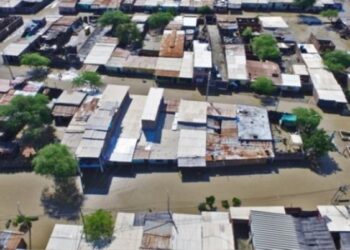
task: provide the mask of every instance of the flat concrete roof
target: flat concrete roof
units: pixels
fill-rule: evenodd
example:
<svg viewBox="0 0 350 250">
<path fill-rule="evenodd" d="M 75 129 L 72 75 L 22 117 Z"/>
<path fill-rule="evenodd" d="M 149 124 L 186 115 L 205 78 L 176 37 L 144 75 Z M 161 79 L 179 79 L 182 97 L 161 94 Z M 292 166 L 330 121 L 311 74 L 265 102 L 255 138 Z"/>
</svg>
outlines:
<svg viewBox="0 0 350 250">
<path fill-rule="evenodd" d="M 331 232 L 350 232 L 350 214 L 348 209 L 344 206 L 340 205 L 336 206 L 332 205 L 327 205 L 321 206 L 317 206 L 318 211 L 325 220 L 327 224 L 328 230 Z"/>
<path fill-rule="evenodd" d="M 206 124 L 207 118 L 207 109 L 208 105 L 207 102 L 193 101 L 185 100 L 181 100 L 179 106 L 177 116 L 177 121 L 180 122 L 187 123 L 202 124 Z"/>
</svg>

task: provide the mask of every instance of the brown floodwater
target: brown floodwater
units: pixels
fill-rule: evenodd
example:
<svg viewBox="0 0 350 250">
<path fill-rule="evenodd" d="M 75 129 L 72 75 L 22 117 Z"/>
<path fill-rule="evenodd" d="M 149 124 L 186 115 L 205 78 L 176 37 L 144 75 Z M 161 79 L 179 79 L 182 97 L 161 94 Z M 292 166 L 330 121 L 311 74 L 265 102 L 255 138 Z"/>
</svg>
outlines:
<svg viewBox="0 0 350 250">
<path fill-rule="evenodd" d="M 100 208 L 110 209 L 114 214 L 118 211 L 126 211 L 165 210 L 167 206 L 167 196 L 170 196 L 170 207 L 172 211 L 177 212 L 197 213 L 197 205 L 204 200 L 206 196 L 212 195 L 216 196 L 217 206 L 221 210 L 221 200 L 230 200 L 235 196 L 241 198 L 243 205 L 273 205 L 300 206 L 306 209 L 313 209 L 319 204 L 329 204 L 331 198 L 338 186 L 349 182 L 350 173 L 347 160 L 336 153 L 331 154 L 342 165 L 342 169 L 324 176 L 315 173 L 305 168 L 289 166 L 285 168 L 272 169 L 273 171 L 264 171 L 269 168 L 265 166 L 254 167 L 255 171 L 225 172 L 214 172 L 209 175 L 194 175 L 198 181 L 187 181 L 189 176 L 182 176 L 177 172 L 158 172 L 138 174 L 133 177 L 113 177 L 109 187 L 108 194 L 101 195 L 97 194 L 86 194 L 83 209 L 85 214 Z M 12 218 L 17 214 L 17 204 L 19 204 L 21 211 L 26 214 L 39 216 L 39 221 L 33 223 L 33 249 L 44 249 L 47 243 L 50 234 L 55 223 L 81 223 L 77 221 L 69 221 L 50 218 L 45 214 L 40 199 L 41 193 L 44 188 L 52 185 L 51 180 L 31 173 L 18 173 L 14 174 L 0 174 L 0 228 L 4 228 L 7 219 Z"/>
</svg>

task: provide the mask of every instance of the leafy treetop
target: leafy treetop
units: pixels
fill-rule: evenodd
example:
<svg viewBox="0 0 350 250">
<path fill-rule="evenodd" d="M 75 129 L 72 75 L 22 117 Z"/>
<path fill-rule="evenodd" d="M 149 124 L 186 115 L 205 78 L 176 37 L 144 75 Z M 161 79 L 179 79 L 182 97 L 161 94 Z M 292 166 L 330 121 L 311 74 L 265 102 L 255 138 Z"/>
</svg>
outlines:
<svg viewBox="0 0 350 250">
<path fill-rule="evenodd" d="M 306 132 L 310 133 L 310 132 L 315 130 L 318 126 L 319 125 L 322 118 L 320 114 L 316 111 L 313 109 L 309 109 L 300 107 L 298 108 L 293 109 L 293 115 L 294 113 L 297 117 L 297 125 L 300 131 L 302 132 Z"/>
<path fill-rule="evenodd" d="M 105 210 L 100 209 L 95 212 L 89 215 L 85 216 L 85 221 L 84 230 L 87 236 L 87 239 L 90 241 L 109 240 L 112 236 L 114 227 L 113 218 L 111 214 L 111 213 Z"/>
<path fill-rule="evenodd" d="M 251 85 L 251 87 L 256 93 L 265 95 L 269 95 L 273 94 L 276 90 L 276 86 L 274 85 L 272 80 L 266 77 L 258 77 Z"/>
<path fill-rule="evenodd" d="M 86 84 L 97 87 L 102 85 L 101 77 L 98 73 L 91 71 L 83 71 L 77 77 L 73 79 L 73 84 L 77 86 L 81 86 Z"/>
<path fill-rule="evenodd" d="M 117 11 L 108 11 L 103 14 L 98 20 L 98 21 L 102 26 L 106 26 L 111 25 L 115 27 L 119 26 L 118 25 L 130 22 L 130 17 L 119 10 L 115 10 Z"/>
<path fill-rule="evenodd" d="M 159 12 L 152 14 L 148 19 L 148 21 L 147 21 L 150 28 L 153 29 L 164 28 L 173 18 L 173 14 L 169 12 Z"/>
<path fill-rule="evenodd" d="M 278 48 L 276 39 L 272 36 L 268 34 L 263 34 L 259 36 L 254 38 L 252 42 L 252 47 L 254 54 L 258 56 L 260 60 L 272 59 L 276 59 L 279 58 L 280 54 L 279 48 Z"/>
<path fill-rule="evenodd" d="M 26 65 L 34 67 L 45 67 L 49 66 L 51 62 L 50 59 L 37 53 L 26 53 L 21 57 L 20 62 L 22 65 Z"/>
<path fill-rule="evenodd" d="M 67 147 L 67 146 L 60 144 L 49 144 L 37 152 L 37 154 L 32 161 L 34 168 L 35 173 L 42 175 L 48 176 L 52 176 L 55 178 L 63 178 L 72 176 L 76 174 L 77 168 L 77 161 Z"/>
<path fill-rule="evenodd" d="M 141 44 L 141 36 L 140 32 L 135 23 L 126 23 L 124 24 L 119 25 L 116 31 L 116 35 L 118 38 L 121 45 L 127 45 L 133 43 Z"/>
<path fill-rule="evenodd" d="M 198 13 L 202 15 L 206 15 L 214 13 L 213 9 L 211 8 L 207 5 L 203 6 L 199 8 L 198 9 Z"/>
<path fill-rule="evenodd" d="M 327 52 L 323 55 L 324 63 L 328 68 L 330 71 L 335 72 L 341 72 L 345 71 L 349 66 L 350 68 L 350 54 L 346 53 L 348 52 L 338 50 L 334 50 L 336 51 Z"/>
<path fill-rule="evenodd" d="M 243 30 L 242 35 L 243 37 L 248 39 L 252 38 L 253 34 L 253 29 L 251 27 L 247 27 Z"/>
<path fill-rule="evenodd" d="M 328 9 L 326 10 L 325 10 L 320 13 L 321 15 L 322 16 L 328 18 L 332 23 L 335 17 L 336 19 L 338 16 L 338 12 L 339 14 L 338 10 L 334 9 Z"/>
<path fill-rule="evenodd" d="M 325 130 L 321 129 L 317 129 L 313 131 L 311 132 L 313 133 L 304 133 L 302 134 L 303 144 L 304 149 L 309 156 L 321 157 L 321 156 L 325 155 L 328 151 L 332 151 L 334 150 L 334 146 L 329 135 L 327 134 Z"/>
</svg>

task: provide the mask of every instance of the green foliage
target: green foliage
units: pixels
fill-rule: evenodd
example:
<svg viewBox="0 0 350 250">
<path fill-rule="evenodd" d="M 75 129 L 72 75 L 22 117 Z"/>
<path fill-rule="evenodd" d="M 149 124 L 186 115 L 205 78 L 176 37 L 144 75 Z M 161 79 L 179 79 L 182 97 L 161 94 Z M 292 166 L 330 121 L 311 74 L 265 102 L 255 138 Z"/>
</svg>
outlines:
<svg viewBox="0 0 350 250">
<path fill-rule="evenodd" d="M 242 35 L 243 37 L 247 39 L 251 39 L 253 35 L 253 29 L 251 27 L 247 27 L 243 30 Z"/>
<path fill-rule="evenodd" d="M 50 59 L 37 53 L 26 53 L 21 57 L 20 62 L 22 65 L 26 65 L 34 67 L 45 67 L 49 66 L 51 62 Z"/>
<path fill-rule="evenodd" d="M 310 133 L 316 129 L 320 123 L 320 122 L 322 118 L 320 114 L 316 111 L 313 109 L 309 109 L 300 107 L 298 108 L 293 109 L 293 115 L 294 113 L 297 117 L 297 125 L 299 130 L 303 133 Z"/>
<path fill-rule="evenodd" d="M 121 45 L 135 44 L 140 45 L 141 43 L 141 36 L 140 32 L 137 27 L 135 23 L 125 23 L 127 24 L 123 24 L 119 25 L 116 31 L 116 35 L 118 38 Z"/>
<path fill-rule="evenodd" d="M 28 130 L 41 127 L 47 124 L 50 124 L 52 120 L 51 112 L 47 105 L 49 101 L 47 97 L 43 95 L 39 94 L 35 96 L 18 96 L 14 97 L 8 105 L 5 105 L 0 108 L 0 116 L 7 116 L 9 119 L 5 122 L 4 127 L 5 131 L 12 136 L 16 134 L 26 125 L 28 126 L 27 129 Z"/>
<path fill-rule="evenodd" d="M 63 178 L 71 176 L 76 174 L 77 168 L 77 162 L 74 157 L 66 146 L 61 144 L 50 144 L 39 150 L 32 162 L 34 169 L 35 173 L 42 175 L 48 176 L 52 176 L 56 178 Z"/>
<path fill-rule="evenodd" d="M 73 79 L 73 85 L 77 86 L 81 86 L 86 84 L 97 87 L 102 85 L 101 77 L 98 73 L 91 71 L 83 71 L 77 77 Z"/>
<path fill-rule="evenodd" d="M 112 236 L 114 227 L 113 218 L 110 212 L 101 209 L 96 211 L 96 212 L 89 215 L 85 216 L 85 221 L 84 230 L 86 234 L 89 241 L 109 240 Z"/>
<path fill-rule="evenodd" d="M 159 12 L 152 14 L 148 19 L 148 21 L 147 21 L 150 28 L 153 29 L 163 28 L 173 19 L 173 15 L 169 12 Z"/>
<path fill-rule="evenodd" d="M 202 15 L 206 15 L 214 13 L 213 9 L 211 8 L 207 5 L 203 6 L 199 8 L 198 9 L 198 13 Z"/>
<path fill-rule="evenodd" d="M 350 68 L 350 54 L 344 51 L 335 50 L 335 51 L 328 52 L 323 55 L 324 63 L 328 68 L 331 71 L 336 73 L 339 72 L 344 72 L 349 66 Z"/>
<path fill-rule="evenodd" d="M 251 88 L 252 88 L 254 92 L 259 93 L 257 94 L 269 95 L 273 94 L 276 90 L 276 86 L 274 85 L 272 80 L 266 77 L 259 77 L 251 84 Z"/>
<path fill-rule="evenodd" d="M 302 136 L 304 149 L 310 157 L 311 156 L 320 157 L 324 155 L 329 151 L 333 151 L 334 150 L 334 146 L 331 141 L 331 139 L 328 135 L 325 130 L 321 129 L 317 129 L 309 133 L 303 133 Z"/>
<path fill-rule="evenodd" d="M 206 197 L 206 204 L 208 204 L 208 206 L 212 208 L 215 202 L 215 197 L 211 195 L 211 196 Z"/>
<path fill-rule="evenodd" d="M 26 216 L 22 214 L 19 215 L 18 214 L 12 223 L 15 227 L 20 226 L 20 227 L 22 230 L 20 231 L 25 231 L 29 230 L 32 226 L 32 222 L 35 221 L 37 221 L 39 218 L 36 216 Z"/>
<path fill-rule="evenodd" d="M 115 11 L 110 11 L 104 12 L 102 16 L 98 19 L 98 21 L 102 26 L 106 26 L 111 25 L 115 28 L 119 25 L 122 24 L 131 22 L 130 21 L 130 17 L 122 12 L 122 11 L 117 10 Z"/>
<path fill-rule="evenodd" d="M 338 10 L 334 9 L 328 9 L 326 10 L 325 10 L 320 13 L 321 15 L 322 16 L 328 18 L 332 23 L 335 17 L 336 18 L 337 18 L 339 13 Z"/>
<path fill-rule="evenodd" d="M 236 197 L 235 196 L 232 200 L 232 203 L 234 207 L 238 207 L 241 206 L 241 202 L 242 203 L 240 199 Z"/>
<path fill-rule="evenodd" d="M 316 0 L 294 0 L 294 4 L 303 9 L 306 9 L 313 6 L 315 4 Z"/>
<path fill-rule="evenodd" d="M 208 205 L 204 202 L 202 202 L 198 205 L 198 209 L 200 212 L 204 211 L 208 211 L 207 206 Z"/>
<path fill-rule="evenodd" d="M 254 38 L 252 42 L 252 48 L 255 55 L 257 55 L 260 60 L 272 59 L 276 59 L 280 57 L 280 53 L 279 48 L 278 48 L 276 39 L 272 36 L 268 34 L 263 34 L 259 36 Z"/>
<path fill-rule="evenodd" d="M 221 203 L 222 207 L 226 209 L 229 209 L 229 204 L 228 200 L 222 200 Z"/>
</svg>

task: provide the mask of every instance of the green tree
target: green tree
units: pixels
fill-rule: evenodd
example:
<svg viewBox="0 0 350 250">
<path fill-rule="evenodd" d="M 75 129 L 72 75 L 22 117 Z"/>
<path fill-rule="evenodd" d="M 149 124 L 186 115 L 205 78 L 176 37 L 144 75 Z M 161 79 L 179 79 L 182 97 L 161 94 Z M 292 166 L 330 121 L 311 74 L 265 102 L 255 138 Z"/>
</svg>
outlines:
<svg viewBox="0 0 350 250">
<path fill-rule="evenodd" d="M 331 23 L 333 23 L 334 19 L 337 18 L 339 13 L 338 10 L 334 9 L 328 9 L 326 10 L 325 10 L 320 13 L 321 15 L 322 16 L 328 18 Z"/>
<path fill-rule="evenodd" d="M 204 211 L 208 211 L 207 206 L 208 205 L 204 202 L 202 202 L 198 205 L 198 209 L 200 212 Z"/>
<path fill-rule="evenodd" d="M 312 7 L 316 2 L 316 0 L 294 0 L 294 4 L 300 8 L 303 9 L 307 10 L 305 9 Z"/>
<path fill-rule="evenodd" d="M 86 216 L 85 215 L 84 222 L 85 220 L 84 227 L 84 231 L 87 235 L 87 239 L 90 241 L 110 240 L 113 234 L 114 227 L 113 218 L 111 213 L 105 210 L 100 209 L 95 212 Z"/>
<path fill-rule="evenodd" d="M 209 207 L 211 211 L 216 210 L 215 206 L 214 208 L 215 201 L 215 197 L 212 195 L 207 197 L 206 198 L 206 203 Z"/>
<path fill-rule="evenodd" d="M 20 63 L 23 65 L 25 65 L 37 68 L 46 67 L 47 67 L 50 65 L 51 61 L 50 59 L 37 53 L 27 53 L 22 56 L 21 55 Z"/>
<path fill-rule="evenodd" d="M 226 209 L 228 209 L 230 207 L 229 204 L 228 200 L 222 200 L 221 203 L 222 207 Z"/>
<path fill-rule="evenodd" d="M 235 196 L 232 200 L 232 203 L 234 207 L 238 207 L 241 206 L 241 202 L 242 203 L 240 199 L 236 197 Z"/>
<path fill-rule="evenodd" d="M 76 174 L 78 165 L 76 160 L 67 147 L 67 146 L 60 144 L 50 144 L 39 150 L 32 162 L 34 169 L 35 173 L 46 176 L 52 176 L 56 179 L 65 178 L 72 176 Z"/>
<path fill-rule="evenodd" d="M 293 115 L 294 113 L 297 117 L 297 126 L 301 133 L 307 133 L 311 134 L 318 126 L 319 125 L 322 118 L 320 114 L 316 111 L 313 109 L 309 109 L 300 107 L 298 108 L 293 109 Z"/>
<path fill-rule="evenodd" d="M 203 6 L 202 6 L 198 8 L 198 13 L 202 15 L 208 15 L 214 13 L 213 9 L 211 8 L 207 5 Z"/>
<path fill-rule="evenodd" d="M 51 123 L 52 119 L 50 110 L 47 105 L 49 101 L 47 97 L 43 95 L 39 94 L 35 96 L 15 96 L 8 105 L 1 106 L 0 111 L 0 116 L 8 117 L 8 120 L 4 124 L 4 129 L 9 136 L 11 137 L 15 135 L 25 126 L 27 127 L 23 133 L 30 132 L 34 129 L 43 127 Z"/>
<path fill-rule="evenodd" d="M 324 64 L 326 65 L 329 70 L 335 73 L 344 72 L 349 66 L 350 68 L 350 54 L 346 53 L 348 52 L 338 50 L 334 50 L 336 51 L 326 52 L 323 56 Z"/>
<path fill-rule="evenodd" d="M 102 85 L 102 82 L 101 77 L 98 73 L 91 71 L 83 71 L 77 77 L 73 79 L 73 85 L 78 86 L 82 86 L 86 84 L 90 86 L 91 87 L 98 87 Z"/>
<path fill-rule="evenodd" d="M 159 12 L 152 14 L 148 19 L 148 21 L 147 21 L 150 28 L 153 29 L 163 28 L 173 19 L 173 15 L 169 12 Z"/>
<path fill-rule="evenodd" d="M 141 45 L 141 36 L 140 32 L 137 27 L 136 24 L 132 23 L 125 23 L 127 24 L 123 24 L 119 25 L 116 31 L 116 35 L 118 38 L 121 45 L 124 46 L 131 44 L 134 44 L 138 46 Z"/>
<path fill-rule="evenodd" d="M 250 41 L 250 40 L 253 36 L 253 29 L 251 27 L 246 27 L 243 31 L 242 33 L 242 37 L 246 39 L 246 41 Z"/>
<path fill-rule="evenodd" d="M 322 156 L 326 154 L 328 152 L 334 150 L 334 146 L 331 140 L 330 135 L 329 137 L 325 130 L 321 129 L 316 129 L 310 133 L 304 133 L 302 134 L 303 144 L 304 149 L 308 156 L 317 158 Z"/>
<path fill-rule="evenodd" d="M 130 17 L 119 10 L 115 10 L 117 11 L 108 11 L 104 12 L 102 16 L 98 19 L 98 22 L 103 26 L 105 26 L 112 25 L 113 27 L 114 30 L 118 25 L 128 23 L 130 22 Z"/>
<path fill-rule="evenodd" d="M 273 94 L 276 90 L 276 86 L 274 85 L 272 80 L 266 77 L 259 77 L 255 79 L 251 85 L 251 89 L 252 88 L 254 92 L 259 93 L 257 94 L 269 95 Z"/>
<path fill-rule="evenodd" d="M 252 48 L 254 53 L 260 60 L 275 59 L 279 58 L 280 57 L 280 53 L 279 48 L 278 48 L 276 39 L 272 36 L 268 34 L 263 34 L 254 38 L 252 41 Z"/>
</svg>

